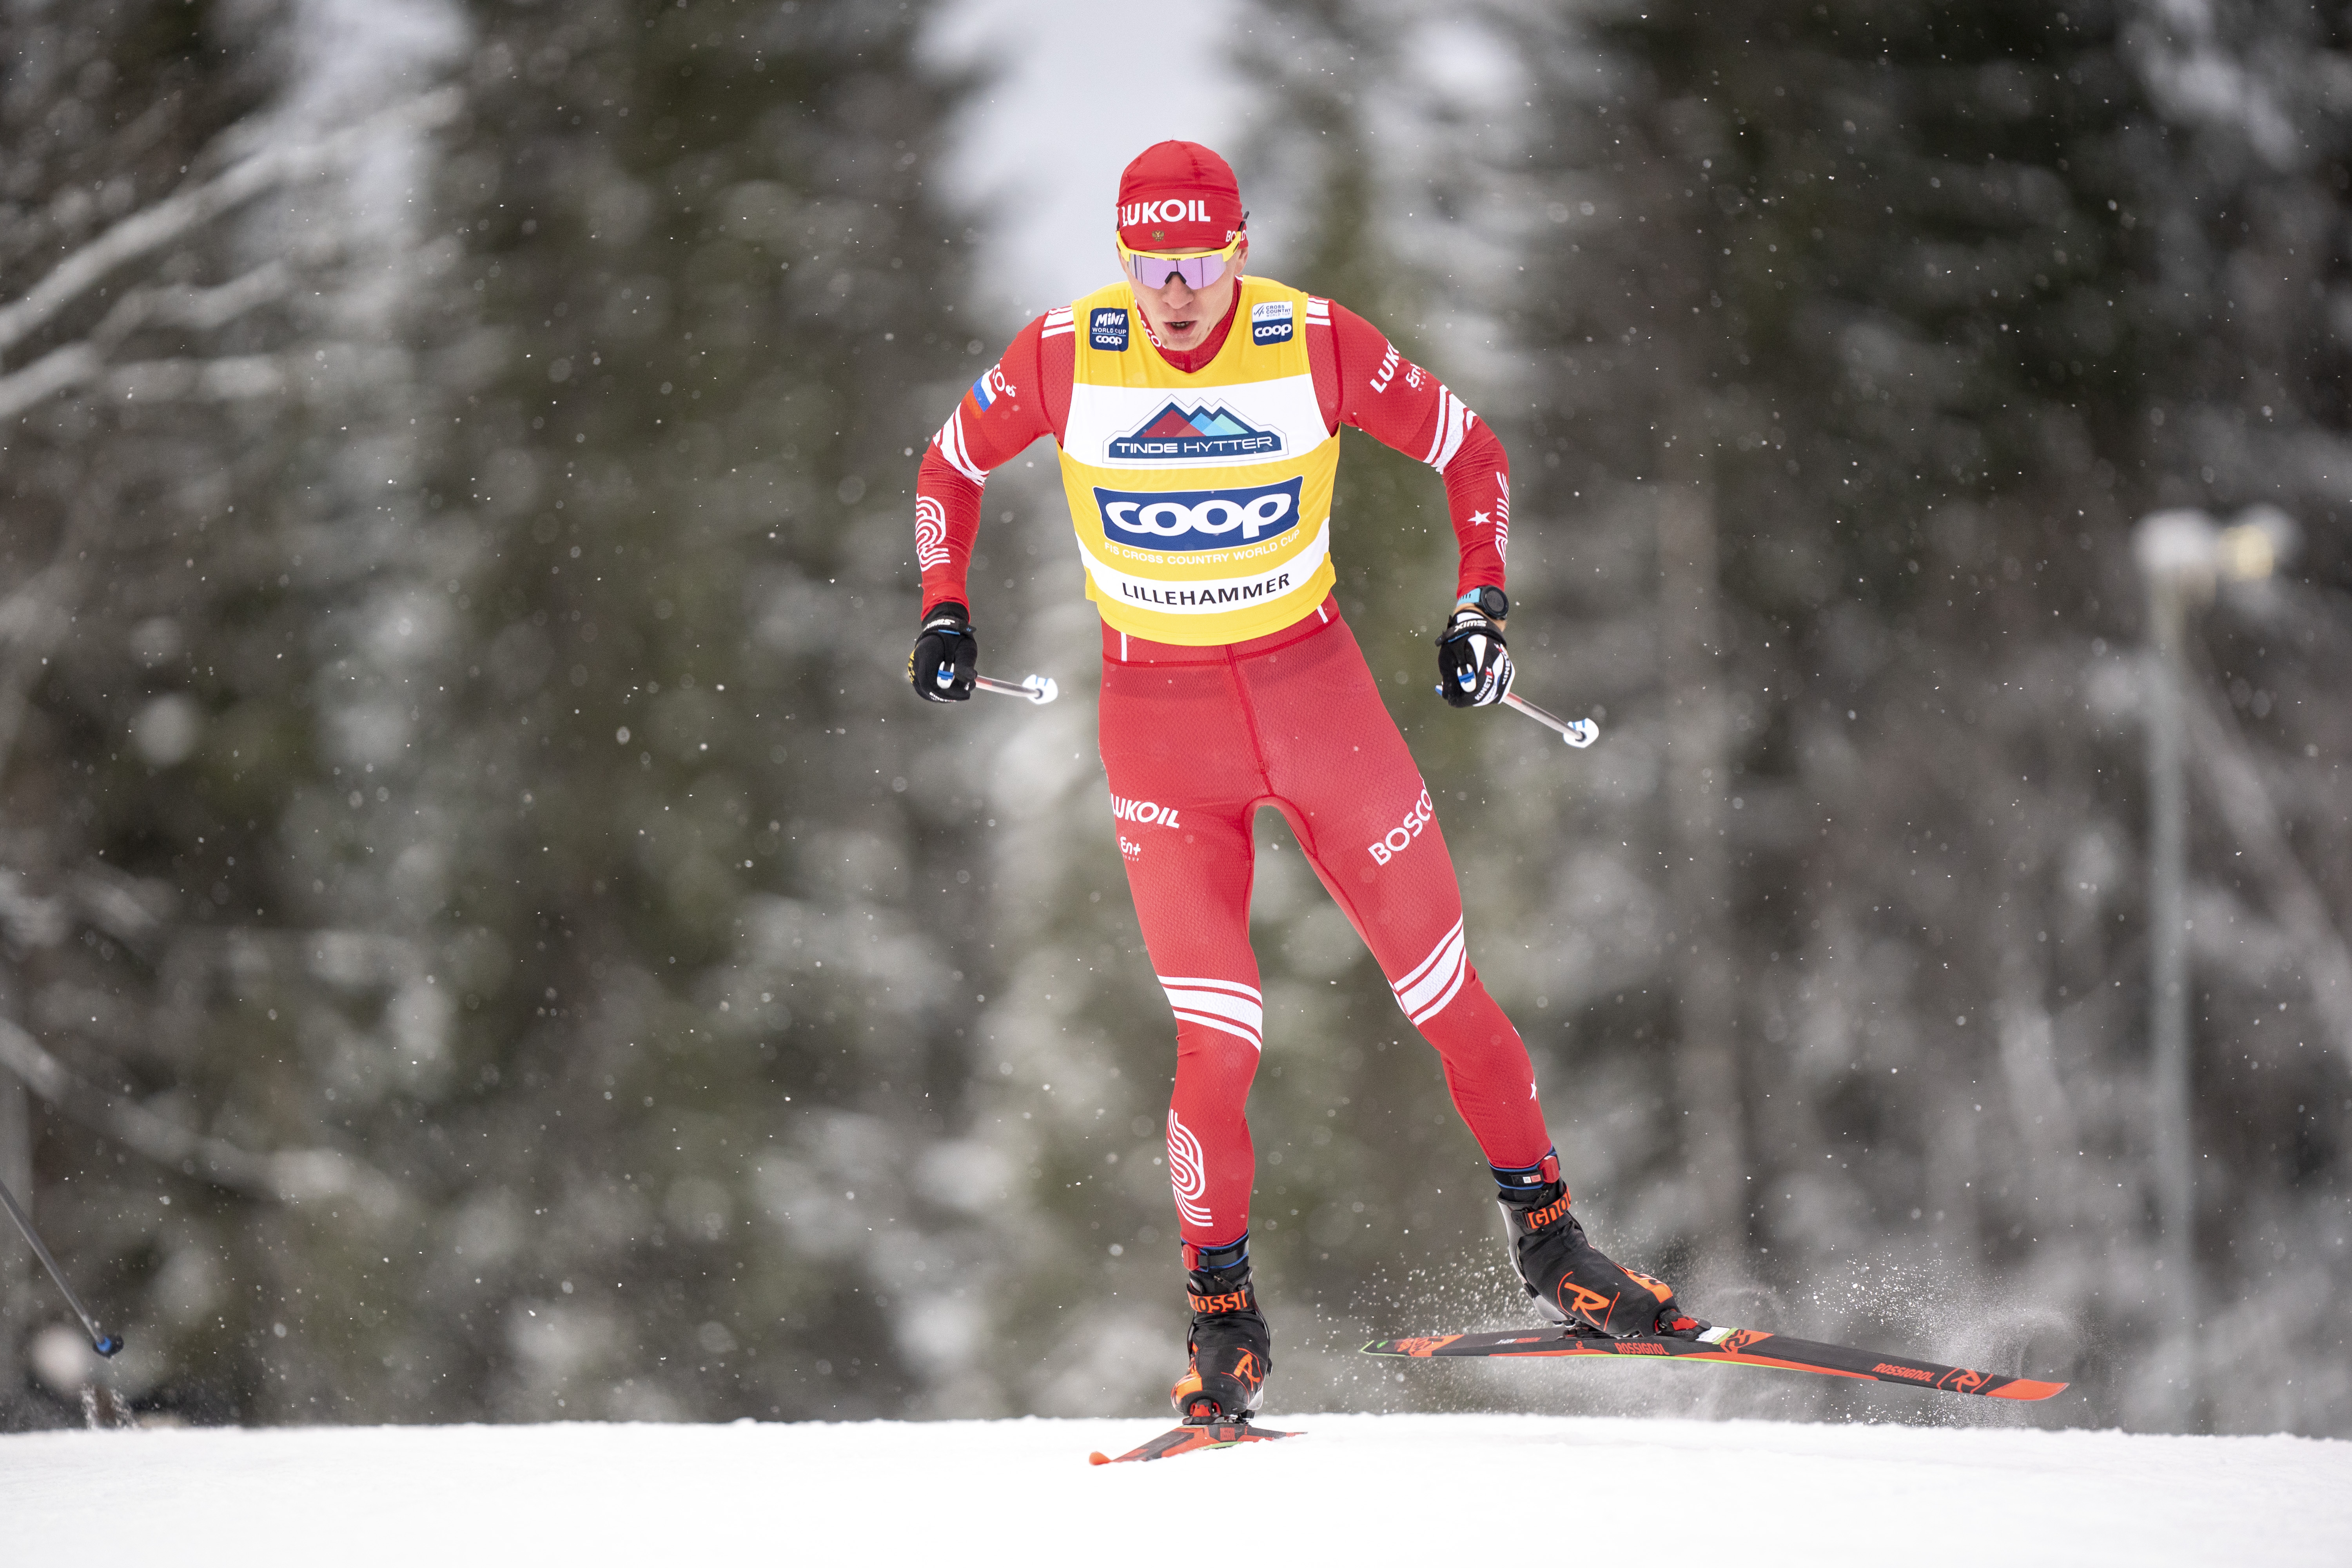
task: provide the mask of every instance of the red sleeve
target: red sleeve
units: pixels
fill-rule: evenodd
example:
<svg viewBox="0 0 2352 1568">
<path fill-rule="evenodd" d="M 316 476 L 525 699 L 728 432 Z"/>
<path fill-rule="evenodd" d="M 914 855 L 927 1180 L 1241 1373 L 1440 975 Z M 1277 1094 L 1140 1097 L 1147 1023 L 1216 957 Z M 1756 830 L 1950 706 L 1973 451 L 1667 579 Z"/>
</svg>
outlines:
<svg viewBox="0 0 2352 1568">
<path fill-rule="evenodd" d="M 1328 430 L 1346 423 L 1437 469 L 1444 478 L 1450 515 L 1460 550 L 1457 595 L 1486 585 L 1503 586 L 1509 531 L 1508 463 L 1501 441 L 1438 380 L 1400 355 L 1380 330 L 1334 302 L 1310 299 L 1307 332 L 1309 361 Z"/>
<path fill-rule="evenodd" d="M 979 524 L 985 474 L 1024 451 L 1041 435 L 1059 440 L 1066 429 L 1076 353 L 1069 309 L 1051 311 L 1022 329 L 1001 359 L 973 384 L 923 453 L 917 485 L 917 547 L 924 611 L 950 600 L 971 606 L 966 578 Z"/>
</svg>

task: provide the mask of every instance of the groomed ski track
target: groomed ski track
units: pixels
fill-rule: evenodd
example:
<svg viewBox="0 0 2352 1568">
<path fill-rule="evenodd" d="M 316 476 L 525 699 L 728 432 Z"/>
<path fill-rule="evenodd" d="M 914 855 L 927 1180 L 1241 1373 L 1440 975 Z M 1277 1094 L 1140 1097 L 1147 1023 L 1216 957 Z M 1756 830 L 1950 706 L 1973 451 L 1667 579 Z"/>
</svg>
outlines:
<svg viewBox="0 0 2352 1568">
<path fill-rule="evenodd" d="M 1137 1466 L 1090 1468 L 1088 1450 L 1124 1451 L 1165 1426 L 1152 1420 L 316 1428 L 30 1434 L 0 1438 L 0 1532 L 11 1563 L 226 1565 L 815 1563 L 1196 1564 L 1237 1552 L 1265 1563 L 1789 1563 L 2315 1564 L 2352 1563 L 2352 1443 L 2288 1437 L 2176 1437 L 2096 1432 L 1496 1415 L 1303 1415 L 1285 1412 L 1276 1423 L 1307 1437 Z"/>
</svg>

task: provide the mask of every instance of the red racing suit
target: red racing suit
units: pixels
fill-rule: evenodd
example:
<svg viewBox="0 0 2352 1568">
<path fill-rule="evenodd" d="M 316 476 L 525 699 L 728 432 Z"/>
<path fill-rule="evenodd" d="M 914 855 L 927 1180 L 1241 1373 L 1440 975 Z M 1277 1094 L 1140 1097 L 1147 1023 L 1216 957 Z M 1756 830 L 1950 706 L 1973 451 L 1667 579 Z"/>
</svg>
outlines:
<svg viewBox="0 0 2352 1568">
<path fill-rule="evenodd" d="M 1263 1046 L 1263 1005 L 1246 924 L 1255 859 L 1251 819 L 1262 805 L 1281 811 L 1321 879 L 1375 956 L 1407 1016 L 1439 1053 L 1454 1100 L 1493 1167 L 1526 1171 L 1551 1150 L 1526 1048 L 1468 961 L 1460 890 L 1427 788 L 1332 597 L 1275 634 L 1215 647 L 1160 643 L 1104 626 L 1100 744 L 1123 858 L 1146 944 L 1176 1019 L 1177 1067 L 1167 1130 L 1169 1169 L 1184 1243 L 1206 1250 L 1245 1238 L 1254 1163 L 1244 1104 Z M 1304 331 L 1326 436 L 1349 424 L 1440 469 L 1461 552 L 1457 591 L 1502 584 L 1508 536 L 1508 466 L 1499 441 L 1434 377 L 1403 359 L 1377 329 L 1334 303 L 1312 300 Z M 925 608 L 963 602 L 985 475 L 1045 436 L 1064 440 L 1073 376 L 1072 312 L 1063 309 L 1032 321 L 962 401 L 924 454 L 918 486 L 918 536 Z M 1183 354 L 1150 345 L 1178 371 L 1192 372 L 1214 359 L 1235 318 L 1231 311 L 1201 348 Z"/>
</svg>

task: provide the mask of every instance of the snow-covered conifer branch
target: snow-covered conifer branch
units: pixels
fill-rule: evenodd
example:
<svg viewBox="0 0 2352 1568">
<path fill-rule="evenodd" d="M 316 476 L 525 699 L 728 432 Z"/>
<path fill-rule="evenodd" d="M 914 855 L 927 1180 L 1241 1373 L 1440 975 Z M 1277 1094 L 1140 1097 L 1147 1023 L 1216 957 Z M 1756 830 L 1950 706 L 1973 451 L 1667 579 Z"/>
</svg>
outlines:
<svg viewBox="0 0 2352 1568">
<path fill-rule="evenodd" d="M 93 342 L 81 341 L 60 346 L 17 372 L 0 377 L 0 420 L 11 419 L 45 400 L 84 384 L 100 373 L 104 358 Z"/>
<path fill-rule="evenodd" d="M 224 284 L 210 288 L 184 286 L 143 288 L 126 292 L 90 334 L 93 341 L 110 347 L 142 327 L 175 325 L 204 331 L 215 330 L 261 304 L 284 297 L 291 289 L 292 277 L 283 263 L 273 259 Z"/>
<path fill-rule="evenodd" d="M 397 127 L 437 127 L 455 119 L 463 101 L 457 89 L 445 89 L 407 100 L 323 139 L 266 147 L 209 179 L 187 186 L 122 219 L 62 259 L 18 299 L 0 307 L 0 353 L 5 353 L 121 266 L 174 242 L 213 218 L 276 186 L 319 174 L 362 149 L 386 131 Z"/>
<path fill-rule="evenodd" d="M 373 1213 L 392 1213 L 404 1203 L 404 1194 L 395 1183 L 363 1162 L 337 1151 L 322 1148 L 257 1153 L 184 1128 L 75 1075 L 15 1022 L 0 1017 L 0 1064 L 13 1071 L 37 1094 L 69 1118 L 158 1163 L 198 1174 L 218 1185 L 257 1196 L 289 1202 L 350 1195 Z"/>
</svg>

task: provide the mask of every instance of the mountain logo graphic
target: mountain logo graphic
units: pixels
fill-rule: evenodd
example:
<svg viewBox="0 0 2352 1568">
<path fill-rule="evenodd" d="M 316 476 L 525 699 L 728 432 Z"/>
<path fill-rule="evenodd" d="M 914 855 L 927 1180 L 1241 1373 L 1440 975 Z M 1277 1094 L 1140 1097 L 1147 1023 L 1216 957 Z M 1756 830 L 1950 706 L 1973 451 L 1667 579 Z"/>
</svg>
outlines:
<svg viewBox="0 0 2352 1568">
<path fill-rule="evenodd" d="M 1109 440 L 1109 456 L 1116 460 L 1138 461 L 1247 460 L 1280 453 L 1285 447 L 1281 435 L 1253 426 L 1220 405 L 1204 405 L 1188 408 L 1171 400 L 1129 434 Z"/>
</svg>

